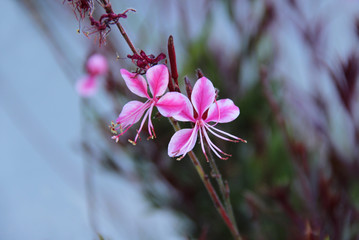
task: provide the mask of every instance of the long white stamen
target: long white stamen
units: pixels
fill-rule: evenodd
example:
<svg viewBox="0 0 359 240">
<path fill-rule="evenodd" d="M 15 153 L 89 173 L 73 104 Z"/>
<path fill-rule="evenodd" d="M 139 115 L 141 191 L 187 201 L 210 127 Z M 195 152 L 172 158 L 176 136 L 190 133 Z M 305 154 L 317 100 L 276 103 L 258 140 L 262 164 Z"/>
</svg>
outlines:
<svg viewBox="0 0 359 240">
<path fill-rule="evenodd" d="M 231 156 L 225 153 L 214 144 L 213 143 L 210 139 L 207 133 L 204 130 L 204 135 L 208 144 L 210 148 L 215 154 L 215 155 L 221 159 L 228 159 L 223 157 L 215 150 L 217 150 L 223 154 L 226 155 Z"/>
<path fill-rule="evenodd" d="M 140 128 L 139 128 L 134 141 L 134 144 L 136 144 L 136 142 L 142 129 L 144 124 L 146 120 L 147 115 L 149 114 L 149 110 L 147 110 L 145 114 L 141 123 Z"/>
<path fill-rule="evenodd" d="M 225 137 L 218 134 L 213 131 L 207 126 L 209 124 L 206 124 L 205 127 L 207 130 L 217 137 L 227 141 L 234 142 L 238 142 L 237 140 L 233 140 Z"/>
<path fill-rule="evenodd" d="M 211 128 L 212 128 L 212 129 L 217 131 L 218 132 L 233 138 L 241 141 L 245 143 L 247 143 L 247 141 L 235 136 L 223 131 L 216 128 L 208 124 L 206 125 Z"/>
<path fill-rule="evenodd" d="M 124 126 L 123 127 L 121 123 L 119 123 L 119 127 L 115 129 L 119 129 L 120 128 L 121 133 L 116 136 L 118 137 L 124 135 L 135 123 L 135 121 L 138 116 L 142 111 L 144 109 L 148 108 L 149 105 L 148 104 L 149 100 L 147 100 L 143 105 L 128 116 L 126 116 L 124 122 L 130 117 L 132 117 L 135 113 L 136 115 L 133 119 L 132 123 L 128 124 L 128 123 Z M 117 137 L 116 141 L 118 139 Z M 123 129 L 124 127 L 124 131 Z"/>
<path fill-rule="evenodd" d="M 205 151 L 203 142 L 202 131 L 206 132 L 205 131 L 202 127 L 199 129 L 200 138 L 200 142 L 203 154 L 204 154 L 207 161 L 208 163 L 209 161 L 207 155 Z M 205 134 L 204 132 L 203 134 Z"/>
<path fill-rule="evenodd" d="M 154 129 L 151 119 L 152 112 L 154 105 L 154 103 L 152 103 L 150 109 L 149 108 L 148 121 L 148 131 L 151 139 L 152 137 L 153 139 L 153 135 L 155 135 L 154 130 Z"/>
</svg>

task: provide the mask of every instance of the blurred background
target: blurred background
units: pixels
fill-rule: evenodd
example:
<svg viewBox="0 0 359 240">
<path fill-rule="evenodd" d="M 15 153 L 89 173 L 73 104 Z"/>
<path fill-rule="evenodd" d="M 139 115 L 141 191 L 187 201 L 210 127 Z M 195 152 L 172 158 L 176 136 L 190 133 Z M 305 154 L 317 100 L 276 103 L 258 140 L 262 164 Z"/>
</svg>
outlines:
<svg viewBox="0 0 359 240">
<path fill-rule="evenodd" d="M 167 41 L 170 34 L 174 36 L 181 89 L 185 89 L 183 78 L 187 76 L 193 85 L 196 80 L 196 69 L 200 69 L 219 91 L 219 98 L 231 98 L 242 112 L 239 118 L 228 124 L 221 124 L 219 128 L 248 140 L 248 144 L 237 144 L 214 140 L 219 147 L 233 155 L 228 161 L 216 160 L 222 175 L 229 183 L 232 204 L 239 230 L 245 239 L 359 239 L 359 87 L 357 83 L 359 71 L 359 2 L 354 0 L 300 0 L 202 0 L 196 1 L 156 0 L 110 1 L 117 14 L 131 7 L 137 11 L 120 20 L 137 49 L 156 56 L 161 53 L 167 54 Z M 76 30 L 88 28 L 89 21 L 76 19 L 73 7 L 67 1 L 4 0 L 2 10 L 0 56 L 0 239 L 231 239 L 230 233 L 215 209 L 207 192 L 188 158 L 178 161 L 167 156 L 167 145 L 173 133 L 170 123 L 164 118 L 153 119 L 158 139 L 146 141 L 146 132 L 142 133 L 142 140 L 134 147 L 126 141 L 137 133 L 134 127 L 116 144 L 112 139 L 108 125 L 115 120 L 126 102 L 135 98 L 126 87 L 119 72 L 122 67 L 135 72 L 136 67 L 127 56 L 131 52 L 116 27 L 112 26 L 105 45 L 99 46 L 97 33 L 87 37 Z M 82 99 L 75 90 L 75 82 L 85 74 L 85 60 L 93 53 L 102 53 L 109 61 L 110 71 L 100 82 L 100 88 L 94 97 Z M 99 18 L 105 11 L 95 2 L 94 18 Z M 208 173 L 209 171 L 204 158 L 200 160 Z M 194 150 L 202 157 L 198 144 Z"/>
</svg>

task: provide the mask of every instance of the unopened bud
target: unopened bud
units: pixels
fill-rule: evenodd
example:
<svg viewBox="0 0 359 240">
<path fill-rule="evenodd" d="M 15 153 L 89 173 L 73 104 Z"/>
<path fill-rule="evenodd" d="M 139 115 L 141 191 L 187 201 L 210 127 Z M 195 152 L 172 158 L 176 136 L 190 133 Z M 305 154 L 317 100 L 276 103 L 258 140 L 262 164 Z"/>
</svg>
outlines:
<svg viewBox="0 0 359 240">
<path fill-rule="evenodd" d="M 104 74 L 107 72 L 108 68 L 108 64 L 106 59 L 103 55 L 97 54 L 93 54 L 88 60 L 86 66 L 88 73 L 93 76 L 95 75 Z"/>
<path fill-rule="evenodd" d="M 184 79 L 185 82 L 187 95 L 190 100 L 191 98 L 192 90 L 192 86 L 188 78 L 186 76 Z"/>
<path fill-rule="evenodd" d="M 201 70 L 199 69 L 196 70 L 198 79 L 203 77 L 204 76 Z"/>
</svg>

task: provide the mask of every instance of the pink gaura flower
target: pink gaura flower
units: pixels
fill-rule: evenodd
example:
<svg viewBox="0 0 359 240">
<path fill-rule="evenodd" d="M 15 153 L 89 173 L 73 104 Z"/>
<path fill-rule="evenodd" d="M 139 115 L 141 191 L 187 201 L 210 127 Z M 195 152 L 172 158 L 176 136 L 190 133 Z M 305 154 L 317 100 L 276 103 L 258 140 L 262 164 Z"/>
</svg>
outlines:
<svg viewBox="0 0 359 240">
<path fill-rule="evenodd" d="M 108 70 L 108 65 L 107 61 L 105 57 L 99 54 L 93 54 L 88 60 L 86 64 L 86 69 L 88 74 L 80 79 L 79 80 L 76 84 L 76 89 L 80 96 L 85 97 L 89 97 L 93 95 L 97 90 L 97 85 L 98 87 L 97 80 L 98 76 L 105 74 Z"/>
<path fill-rule="evenodd" d="M 172 157 L 181 156 L 176 160 L 181 160 L 186 154 L 194 148 L 198 134 L 200 137 L 200 141 L 202 150 L 208 162 L 208 160 L 204 145 L 204 142 L 206 142 L 215 155 L 221 159 L 226 160 L 230 155 L 224 152 L 212 142 L 208 135 L 208 132 L 217 137 L 227 141 L 236 142 L 240 141 L 247 142 L 244 140 L 214 127 L 218 123 L 225 123 L 230 122 L 237 118 L 240 112 L 238 107 L 234 105 L 233 101 L 229 99 L 215 100 L 216 94 L 212 83 L 209 79 L 202 77 L 195 83 L 191 96 L 191 102 L 186 96 L 186 103 L 181 112 L 172 117 L 179 121 L 189 121 L 195 124 L 192 129 L 183 129 L 176 132 L 171 139 L 168 148 L 168 155 Z M 210 124 L 211 121 L 215 124 Z"/>
<path fill-rule="evenodd" d="M 146 81 L 142 75 L 130 72 L 125 69 L 120 70 L 122 76 L 129 90 L 138 96 L 147 99 L 145 102 L 135 101 L 131 101 L 125 104 L 117 119 L 116 124 L 112 124 L 111 129 L 116 135 L 112 137 L 117 142 L 120 136 L 124 134 L 128 129 L 136 123 L 144 116 L 136 136 L 134 140 L 130 140 L 128 141 L 135 145 L 146 120 L 148 118 L 148 128 L 149 138 L 154 138 L 156 137 L 151 119 L 153 108 L 156 107 L 161 114 L 166 117 L 170 117 L 181 111 L 185 103 L 186 96 L 177 92 L 170 92 L 163 95 L 166 91 L 169 79 L 169 75 L 167 67 L 164 65 L 157 65 L 147 69 L 146 76 L 152 97 L 148 94 Z M 120 130 L 120 134 L 117 134 L 117 130 Z"/>
</svg>

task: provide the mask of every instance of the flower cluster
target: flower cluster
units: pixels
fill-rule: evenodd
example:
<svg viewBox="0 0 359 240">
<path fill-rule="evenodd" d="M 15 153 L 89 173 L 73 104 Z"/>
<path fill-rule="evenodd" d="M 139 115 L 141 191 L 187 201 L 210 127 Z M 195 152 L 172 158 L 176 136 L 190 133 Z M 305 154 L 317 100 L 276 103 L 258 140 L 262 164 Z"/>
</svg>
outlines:
<svg viewBox="0 0 359 240">
<path fill-rule="evenodd" d="M 208 132 L 219 138 L 228 141 L 237 142 L 239 141 L 246 142 L 245 140 L 218 129 L 214 126 L 218 123 L 225 123 L 233 121 L 238 117 L 240 112 L 238 107 L 234 105 L 233 101 L 229 99 L 215 100 L 216 92 L 212 82 L 208 79 L 202 76 L 196 83 L 193 88 L 191 96 L 191 101 L 186 97 L 186 104 L 179 113 L 173 116 L 176 120 L 185 122 L 188 121 L 194 123 L 194 127 L 190 129 L 183 129 L 176 132 L 171 139 L 168 148 L 168 155 L 172 157 L 179 156 L 178 160 L 182 159 L 187 153 L 193 149 L 199 133 L 201 148 L 207 160 L 208 160 L 204 145 L 204 141 L 208 144 L 209 148 L 214 152 L 216 156 L 224 160 L 228 159 L 230 155 L 224 152 L 215 145 L 208 136 Z M 215 123 L 212 125 L 209 123 L 211 122 Z M 221 154 L 225 156 L 224 158 Z"/>
<path fill-rule="evenodd" d="M 108 69 L 108 65 L 107 61 L 105 57 L 99 54 L 93 54 L 88 60 L 86 64 L 87 75 L 86 75 L 77 81 L 76 88 L 77 92 L 83 97 L 87 97 L 91 96 L 96 92 L 97 88 L 97 81 L 98 77 L 106 73 Z"/>
<path fill-rule="evenodd" d="M 231 155 L 224 152 L 211 141 L 208 132 L 223 140 L 234 142 L 240 141 L 245 142 L 245 140 L 223 131 L 214 126 L 218 123 L 226 123 L 235 120 L 239 115 L 239 108 L 229 99 L 216 100 L 216 91 L 211 81 L 204 77 L 199 78 L 193 88 L 190 99 L 178 92 L 171 92 L 164 94 L 168 85 L 169 77 L 168 68 L 164 65 L 157 65 L 147 69 L 146 76 L 152 97 L 148 94 L 146 80 L 139 74 L 131 73 L 124 69 L 121 69 L 121 73 L 129 90 L 140 97 L 147 99 L 145 102 L 133 101 L 128 102 L 123 108 L 116 122 L 111 124 L 110 128 L 115 135 L 112 138 L 118 141 L 120 136 L 126 133 L 128 129 L 140 120 L 144 114 L 144 116 L 136 136 L 134 140 L 128 140 L 135 145 L 146 120 L 148 118 L 148 132 L 151 138 L 156 137 L 151 119 L 153 108 L 156 107 L 161 114 L 166 117 L 173 117 L 175 120 L 185 122 L 192 122 L 194 126 L 189 129 L 182 129 L 176 132 L 172 137 L 169 143 L 168 150 L 168 155 L 172 157 L 177 157 L 178 160 L 182 159 L 185 155 L 193 149 L 199 137 L 202 150 L 207 160 L 208 160 L 205 148 L 206 143 L 210 150 L 219 158 L 225 160 Z"/>
</svg>

